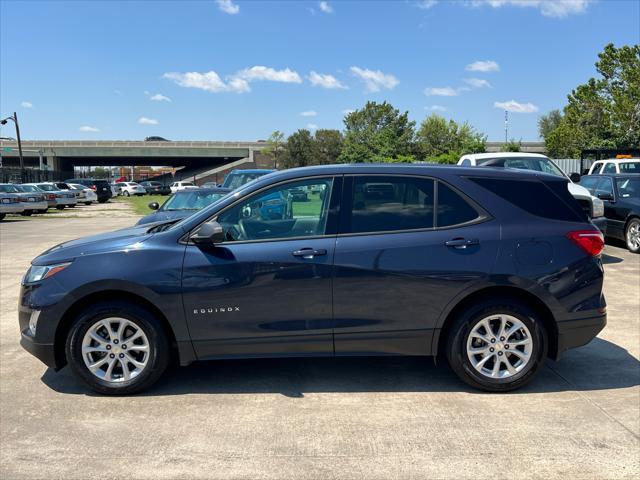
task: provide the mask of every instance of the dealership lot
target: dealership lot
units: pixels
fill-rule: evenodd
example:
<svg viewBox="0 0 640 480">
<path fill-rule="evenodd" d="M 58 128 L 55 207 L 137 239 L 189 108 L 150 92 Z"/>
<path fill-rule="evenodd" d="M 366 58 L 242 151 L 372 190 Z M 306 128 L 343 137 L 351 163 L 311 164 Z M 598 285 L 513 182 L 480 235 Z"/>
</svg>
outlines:
<svg viewBox="0 0 640 480">
<path fill-rule="evenodd" d="M 66 369 L 56 374 L 18 346 L 17 308 L 20 279 L 33 256 L 62 241 L 131 225 L 136 219 L 113 211 L 94 219 L 64 218 L 44 222 L 16 218 L 0 225 L 0 474 L 1 478 L 86 477 L 177 478 L 332 478 L 341 477 L 396 478 L 483 478 L 490 477 L 637 478 L 640 474 L 640 317 L 640 258 L 617 246 L 608 245 L 604 255 L 609 325 L 590 345 L 567 353 L 560 363 L 548 362 L 542 374 L 529 386 L 512 394 L 488 395 L 467 388 L 447 367 L 422 358 L 298 359 L 213 362 L 172 370 L 147 394 L 125 398 L 98 397 L 83 388 Z"/>
</svg>

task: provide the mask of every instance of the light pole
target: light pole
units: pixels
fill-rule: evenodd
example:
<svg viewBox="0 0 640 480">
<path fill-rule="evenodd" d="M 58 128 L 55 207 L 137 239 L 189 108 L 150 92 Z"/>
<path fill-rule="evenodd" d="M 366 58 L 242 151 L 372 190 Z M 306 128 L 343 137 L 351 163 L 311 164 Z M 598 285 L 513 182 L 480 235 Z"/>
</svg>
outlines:
<svg viewBox="0 0 640 480">
<path fill-rule="evenodd" d="M 18 120 L 16 111 L 13 115 L 1 120 L 0 121 L 0 125 L 6 125 L 7 121 L 10 120 L 14 121 L 15 126 L 18 146 L 20 163 L 20 172 L 21 182 L 24 182 L 24 162 L 22 150 L 21 140 Z"/>
</svg>

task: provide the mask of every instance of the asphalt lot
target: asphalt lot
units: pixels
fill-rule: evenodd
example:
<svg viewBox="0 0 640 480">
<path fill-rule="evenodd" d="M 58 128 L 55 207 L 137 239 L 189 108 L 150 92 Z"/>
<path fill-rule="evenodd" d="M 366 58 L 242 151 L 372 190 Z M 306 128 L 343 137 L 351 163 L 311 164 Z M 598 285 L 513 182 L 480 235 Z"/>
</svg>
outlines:
<svg viewBox="0 0 640 480">
<path fill-rule="evenodd" d="M 66 369 L 56 374 L 20 348 L 17 318 L 19 282 L 31 259 L 47 248 L 65 240 L 131 225 L 136 219 L 106 215 L 92 220 L 74 218 L 40 221 L 18 219 L 0 223 L 0 479 L 29 478 L 323 478 L 640 478 L 640 257 L 615 246 L 606 246 L 606 294 L 610 324 L 589 346 L 568 352 L 560 363 L 549 362 L 533 384 L 515 393 L 498 395 L 475 392 L 460 382 L 446 366 L 421 358 L 252 360 L 201 363 L 171 370 L 148 394 L 125 398 L 99 397 L 82 388 Z"/>
</svg>

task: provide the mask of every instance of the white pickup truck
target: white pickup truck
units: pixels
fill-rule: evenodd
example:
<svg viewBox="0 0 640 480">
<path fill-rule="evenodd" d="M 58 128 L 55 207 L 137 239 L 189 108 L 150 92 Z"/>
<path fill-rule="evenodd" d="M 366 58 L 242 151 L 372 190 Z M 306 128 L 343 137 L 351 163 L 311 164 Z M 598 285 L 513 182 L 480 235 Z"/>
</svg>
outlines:
<svg viewBox="0 0 640 480">
<path fill-rule="evenodd" d="M 569 179 L 568 189 L 571 194 L 578 202 L 595 226 L 605 234 L 606 230 L 606 219 L 604 215 L 604 205 L 603 201 L 591 195 L 587 189 L 576 183 L 580 178 L 579 174 L 573 173 L 569 176 L 562 171 L 552 160 L 542 154 L 515 152 L 499 152 L 497 153 L 467 154 L 462 156 L 456 165 L 463 166 L 473 166 L 513 168 L 536 171 L 563 177 Z"/>
</svg>

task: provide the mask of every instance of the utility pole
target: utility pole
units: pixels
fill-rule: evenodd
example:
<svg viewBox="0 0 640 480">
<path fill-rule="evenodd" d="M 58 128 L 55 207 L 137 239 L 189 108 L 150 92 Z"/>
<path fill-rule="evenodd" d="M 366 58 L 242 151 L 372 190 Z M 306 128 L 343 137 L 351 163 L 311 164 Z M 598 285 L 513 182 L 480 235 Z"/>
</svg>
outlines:
<svg viewBox="0 0 640 480">
<path fill-rule="evenodd" d="M 20 163 L 20 172 L 21 182 L 24 182 L 25 178 L 24 177 L 24 161 L 22 149 L 20 133 L 18 120 L 16 111 L 12 116 L 8 117 L 0 121 L 0 125 L 6 125 L 8 120 L 12 120 L 15 125 L 18 147 Z"/>
<path fill-rule="evenodd" d="M 505 110 L 505 144 L 508 143 L 508 112 L 509 111 Z"/>
</svg>

